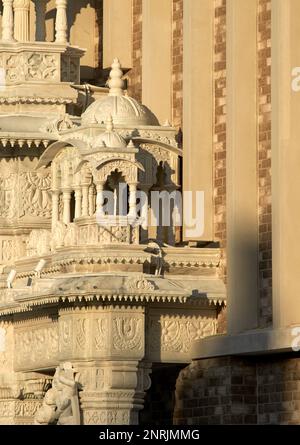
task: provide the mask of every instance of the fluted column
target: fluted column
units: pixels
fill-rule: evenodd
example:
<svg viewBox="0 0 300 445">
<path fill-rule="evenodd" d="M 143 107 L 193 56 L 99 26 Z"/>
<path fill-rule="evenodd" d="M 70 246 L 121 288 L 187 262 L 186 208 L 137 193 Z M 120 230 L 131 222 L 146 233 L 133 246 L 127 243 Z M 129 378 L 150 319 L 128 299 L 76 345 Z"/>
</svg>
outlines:
<svg viewBox="0 0 300 445">
<path fill-rule="evenodd" d="M 36 28 L 35 37 L 36 41 L 45 41 L 46 39 L 46 10 L 47 0 L 34 0 L 35 5 L 36 19 Z"/>
<path fill-rule="evenodd" d="M 13 22 L 14 24 L 13 15 L 13 0 L 2 0 L 3 4 L 2 28 L 2 41 L 6 41 L 9 42 L 14 41 L 13 32 Z"/>
<path fill-rule="evenodd" d="M 56 9 L 57 7 L 56 22 L 55 26 L 56 32 L 56 42 L 59 43 L 67 43 L 68 24 L 67 17 L 67 0 L 56 0 Z"/>
<path fill-rule="evenodd" d="M 63 221 L 65 224 L 69 224 L 71 221 L 71 191 L 69 190 L 63 190 Z"/>
<path fill-rule="evenodd" d="M 14 0 L 14 36 L 16 40 L 21 42 L 25 42 L 29 41 L 29 30 L 30 8 L 30 0 Z"/>
<path fill-rule="evenodd" d="M 56 224 L 59 220 L 59 191 L 57 190 L 53 190 L 52 193 L 52 227 L 55 227 Z"/>
</svg>

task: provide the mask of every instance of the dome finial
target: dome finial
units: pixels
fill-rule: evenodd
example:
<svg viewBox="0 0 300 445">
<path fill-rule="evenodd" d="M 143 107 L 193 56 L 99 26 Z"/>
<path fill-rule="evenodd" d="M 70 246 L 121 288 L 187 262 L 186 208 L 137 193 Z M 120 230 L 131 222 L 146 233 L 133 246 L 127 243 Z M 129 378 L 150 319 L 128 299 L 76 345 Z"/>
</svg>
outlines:
<svg viewBox="0 0 300 445">
<path fill-rule="evenodd" d="M 106 131 L 108 132 L 112 132 L 114 130 L 113 119 L 111 114 L 109 114 L 106 120 Z"/>
<path fill-rule="evenodd" d="M 115 58 L 111 66 L 112 70 L 110 72 L 110 76 L 108 81 L 108 85 L 110 89 L 109 95 L 112 96 L 122 96 L 124 93 L 123 94 L 124 82 L 122 78 L 123 74 L 123 73 L 121 69 L 121 65 L 118 59 L 119 58 Z"/>
</svg>

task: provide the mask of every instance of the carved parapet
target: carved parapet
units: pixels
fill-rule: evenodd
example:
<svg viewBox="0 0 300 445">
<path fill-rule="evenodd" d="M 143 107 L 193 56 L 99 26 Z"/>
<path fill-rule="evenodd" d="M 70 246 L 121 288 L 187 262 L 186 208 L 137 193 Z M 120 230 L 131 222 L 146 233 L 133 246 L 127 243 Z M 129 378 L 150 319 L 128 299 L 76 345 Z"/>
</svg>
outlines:
<svg viewBox="0 0 300 445">
<path fill-rule="evenodd" d="M 83 50 L 63 44 L 40 42 L 30 42 L 26 43 L 0 43 L 0 68 L 2 71 L 1 91 L 2 101 L 1 110 L 5 111 L 5 105 L 10 105 L 12 97 L 16 104 L 22 105 L 22 108 L 27 109 L 31 98 L 34 98 L 35 104 L 40 104 L 46 106 L 50 109 L 51 105 L 50 103 L 51 97 L 54 102 L 52 106 L 65 105 L 71 102 L 75 102 L 77 97 L 77 92 L 69 86 L 72 83 L 79 83 L 80 77 L 80 59 L 84 53 Z"/>
</svg>

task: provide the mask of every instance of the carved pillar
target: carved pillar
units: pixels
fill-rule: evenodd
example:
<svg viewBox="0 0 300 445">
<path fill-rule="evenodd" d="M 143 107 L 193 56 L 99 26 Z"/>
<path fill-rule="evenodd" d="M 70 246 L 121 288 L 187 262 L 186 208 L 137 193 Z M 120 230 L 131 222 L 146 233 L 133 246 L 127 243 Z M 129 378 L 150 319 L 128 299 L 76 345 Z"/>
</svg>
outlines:
<svg viewBox="0 0 300 445">
<path fill-rule="evenodd" d="M 104 215 L 104 209 L 103 211 L 104 201 L 104 183 L 98 183 L 96 187 L 97 187 L 97 198 L 96 207 L 97 215 Z"/>
<path fill-rule="evenodd" d="M 80 401 L 84 425 L 138 425 L 138 420 L 139 412 L 144 408 L 144 403 L 145 391 L 151 387 L 151 381 L 149 375 L 151 372 L 151 365 L 143 362 L 127 360 L 121 361 L 110 361 L 99 363 L 99 366 L 85 370 L 84 380 L 80 382 L 84 388 L 80 395 Z M 81 373 L 84 373 L 83 368 L 79 368 Z"/>
<path fill-rule="evenodd" d="M 55 225 L 59 220 L 59 191 L 57 190 L 53 190 L 52 193 L 52 227 L 55 227 Z"/>
<path fill-rule="evenodd" d="M 29 28 L 30 6 L 30 0 L 14 0 L 14 36 L 16 40 L 21 42 L 25 42 L 29 41 Z"/>
<path fill-rule="evenodd" d="M 45 41 L 46 39 L 46 10 L 47 0 L 34 0 L 35 5 L 36 17 L 36 30 L 35 37 L 36 41 Z"/>
<path fill-rule="evenodd" d="M 13 25 L 14 21 L 13 16 L 13 0 L 3 0 L 3 6 L 2 27 L 2 40 L 5 41 L 9 42 L 14 41 L 13 32 Z"/>
<path fill-rule="evenodd" d="M 63 221 L 65 224 L 69 224 L 71 221 L 71 191 L 69 190 L 63 190 Z"/>
<path fill-rule="evenodd" d="M 135 218 L 136 218 L 137 214 L 137 184 L 134 183 L 129 185 L 129 216 Z"/>
<path fill-rule="evenodd" d="M 79 187 L 75 189 L 75 218 L 77 218 L 81 217 L 82 205 L 82 192 L 80 187 Z"/>
<path fill-rule="evenodd" d="M 89 190 L 89 215 L 92 216 L 94 215 L 95 211 L 95 199 L 94 186 L 92 185 Z"/>
<path fill-rule="evenodd" d="M 82 216 L 88 216 L 89 214 L 89 184 L 84 184 L 82 187 Z"/>
<path fill-rule="evenodd" d="M 138 306 L 134 307 L 114 306 L 98 306 L 84 309 L 75 307 L 60 309 L 59 320 L 59 327 L 60 361 L 66 361 L 75 362 L 80 376 L 80 383 L 82 387 L 80 398 L 83 423 L 89 425 L 101 425 L 116 424 L 121 425 L 138 424 L 138 412 L 143 408 L 145 392 L 151 385 L 149 376 L 151 369 L 150 363 L 144 362 L 145 352 L 145 308 Z M 89 358 L 88 362 L 82 359 Z"/>
<path fill-rule="evenodd" d="M 56 5 L 57 11 L 55 27 L 56 31 L 56 42 L 59 43 L 67 43 L 68 38 L 67 37 L 68 30 L 67 11 L 67 0 L 56 0 Z"/>
</svg>

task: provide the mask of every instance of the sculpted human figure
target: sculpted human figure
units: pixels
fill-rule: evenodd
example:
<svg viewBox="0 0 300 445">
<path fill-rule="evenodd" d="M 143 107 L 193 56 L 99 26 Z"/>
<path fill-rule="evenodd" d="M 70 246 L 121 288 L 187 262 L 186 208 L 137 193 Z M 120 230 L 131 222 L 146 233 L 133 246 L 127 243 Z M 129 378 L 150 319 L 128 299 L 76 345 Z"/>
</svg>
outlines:
<svg viewBox="0 0 300 445">
<path fill-rule="evenodd" d="M 77 383 L 78 376 L 73 368 L 71 363 L 65 363 L 57 367 L 53 380 L 51 389 L 46 394 L 42 406 L 35 415 L 35 424 L 44 425 L 54 424 L 61 425 L 80 425 L 80 416 Z"/>
</svg>

